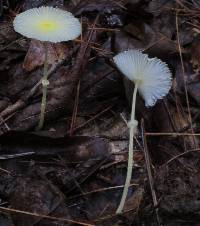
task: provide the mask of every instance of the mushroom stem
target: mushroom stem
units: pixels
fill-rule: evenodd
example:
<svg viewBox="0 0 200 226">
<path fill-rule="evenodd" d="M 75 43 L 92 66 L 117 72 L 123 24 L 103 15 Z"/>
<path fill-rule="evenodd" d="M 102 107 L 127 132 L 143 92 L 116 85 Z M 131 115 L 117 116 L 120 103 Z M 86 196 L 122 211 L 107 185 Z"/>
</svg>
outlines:
<svg viewBox="0 0 200 226">
<path fill-rule="evenodd" d="M 129 123 L 128 122 L 129 130 L 129 144 L 128 161 L 127 172 L 126 179 L 122 196 L 120 203 L 117 209 L 116 214 L 121 214 L 123 210 L 125 202 L 127 197 L 128 191 L 130 185 L 132 174 L 132 170 L 134 162 L 133 157 L 133 145 L 135 129 L 137 128 L 137 122 L 135 119 L 135 113 L 136 99 L 138 87 L 138 82 L 136 82 L 133 94 L 132 104 L 131 119 Z"/>
<path fill-rule="evenodd" d="M 48 51 L 47 46 L 48 45 L 44 44 L 45 54 L 44 66 L 43 77 L 41 81 L 42 85 L 42 92 L 43 92 L 41 104 L 41 108 L 39 124 L 38 125 L 37 130 L 41 130 L 43 128 L 45 113 L 46 106 L 47 92 L 47 88 L 49 84 L 48 77 Z"/>
</svg>

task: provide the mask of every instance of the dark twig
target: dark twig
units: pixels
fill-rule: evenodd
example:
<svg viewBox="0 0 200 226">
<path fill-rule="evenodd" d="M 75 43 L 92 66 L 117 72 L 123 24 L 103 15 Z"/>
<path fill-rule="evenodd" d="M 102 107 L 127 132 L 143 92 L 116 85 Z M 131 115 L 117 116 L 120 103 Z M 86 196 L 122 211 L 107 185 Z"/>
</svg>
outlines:
<svg viewBox="0 0 200 226">
<path fill-rule="evenodd" d="M 120 186 L 115 186 L 102 188 L 96 189 L 91 191 L 85 192 L 82 194 L 75 195 L 68 198 L 67 198 L 68 200 L 81 197 L 83 196 L 87 196 L 95 193 L 103 192 L 116 189 L 122 188 L 125 186 L 123 185 L 118 185 Z M 135 186 L 139 186 L 139 184 L 133 183 L 132 184 L 131 182 L 130 187 Z"/>
<path fill-rule="evenodd" d="M 189 150 L 179 154 L 175 156 L 170 159 L 165 163 L 162 165 L 167 165 L 171 163 L 173 161 L 179 158 L 179 157 L 183 157 L 181 156 L 194 152 L 199 152 L 200 150 L 200 149 L 191 149 L 193 150 Z"/>
<path fill-rule="evenodd" d="M 178 11 L 176 14 L 176 21 L 175 19 L 176 25 L 177 41 L 178 45 L 180 60 L 181 61 L 182 73 L 184 85 L 185 94 L 186 96 L 186 100 L 188 112 L 188 118 L 189 120 L 192 133 L 194 133 L 192 122 L 192 118 L 191 114 L 190 105 L 188 94 L 187 85 L 185 77 L 185 70 L 183 60 L 182 52 L 180 42 L 179 32 L 178 15 Z M 195 137 L 193 137 L 193 141 L 196 148 L 197 147 L 196 140 L 195 142 Z M 176 1 L 179 2 L 179 0 Z"/>
<path fill-rule="evenodd" d="M 145 132 L 144 121 L 142 120 L 141 124 L 142 138 L 144 150 L 145 159 L 147 172 L 150 186 L 153 202 L 153 203 L 155 210 L 157 222 L 159 226 L 163 225 L 162 224 L 159 216 L 158 209 L 158 203 L 156 194 L 154 184 L 154 180 L 152 175 L 151 168 L 150 157 L 148 151 L 147 142 Z"/>
<path fill-rule="evenodd" d="M 77 225 L 90 226 L 94 226 L 94 224 L 91 224 L 78 221 L 72 220 L 69 219 L 56 217 L 44 215 L 43 214 L 33 213 L 26 211 L 19 210 L 10 208 L 0 207 L 0 211 L 5 212 L 11 213 L 15 213 L 27 215 L 31 216 L 38 217 L 51 220 L 57 221 L 64 222 L 72 224 L 72 223 Z"/>
<path fill-rule="evenodd" d="M 80 94 L 80 79 L 77 86 L 77 90 L 75 99 L 73 112 L 72 117 L 70 128 L 70 136 L 72 136 L 74 131 L 74 127 L 76 123 L 76 119 L 78 111 L 79 96 Z"/>
<path fill-rule="evenodd" d="M 80 79 L 79 79 L 77 87 L 77 90 L 75 100 L 73 112 L 71 125 L 70 128 L 70 135 L 72 135 L 74 131 L 74 126 L 75 124 L 78 111 L 79 93 L 80 95 Z M 84 54 L 82 55 L 85 55 L 87 48 L 88 48 L 92 38 L 92 34 L 93 36 L 95 26 L 98 21 L 99 16 L 97 14 L 97 17 L 96 17 L 91 29 L 89 32 L 88 38 L 87 42 L 85 42 Z M 84 65 L 86 65 L 85 63 Z M 80 74 L 80 71 L 79 72 Z"/>
<path fill-rule="evenodd" d="M 113 105 L 110 106 L 106 108 L 102 111 L 97 114 L 93 117 L 80 125 L 79 125 L 73 129 L 73 133 L 74 132 L 82 128 L 92 121 L 93 121 L 102 115 L 113 107 Z M 71 131 L 67 132 L 70 133 L 70 132 Z"/>
</svg>

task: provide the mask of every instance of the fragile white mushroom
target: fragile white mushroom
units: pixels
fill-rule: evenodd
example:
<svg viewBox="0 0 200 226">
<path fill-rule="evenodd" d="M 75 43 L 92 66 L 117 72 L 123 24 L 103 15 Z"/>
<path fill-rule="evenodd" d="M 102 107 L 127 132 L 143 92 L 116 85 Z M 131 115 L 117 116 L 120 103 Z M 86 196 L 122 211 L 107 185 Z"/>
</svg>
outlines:
<svg viewBox="0 0 200 226">
<path fill-rule="evenodd" d="M 129 50 L 120 53 L 113 58 L 115 63 L 120 71 L 129 79 L 134 82 L 135 86 L 133 94 L 132 104 L 131 119 L 128 125 L 130 130 L 129 139 L 129 155 L 128 162 L 127 175 L 122 197 L 118 208 L 116 213 L 121 213 L 123 209 L 127 195 L 132 175 L 133 159 L 133 139 L 136 127 L 137 127 L 137 122 L 135 119 L 135 110 L 137 90 L 139 91 L 139 93 L 143 98 L 145 102 L 145 106 L 149 107 L 154 105 L 158 99 L 162 99 L 169 91 L 172 83 L 171 79 L 172 79 L 170 71 L 167 65 L 158 58 L 149 58 L 147 54 L 143 54 L 141 51 L 135 50 Z"/>
<path fill-rule="evenodd" d="M 81 31 L 81 25 L 78 19 L 73 16 L 70 12 L 59 9 L 53 7 L 44 6 L 37 8 L 33 8 L 19 14 L 14 18 L 13 24 L 15 31 L 29 38 L 36 39 L 42 41 L 46 41 L 55 43 L 59 42 L 72 40 L 76 38 L 80 35 Z"/>
<path fill-rule="evenodd" d="M 78 37 L 81 33 L 82 28 L 80 23 L 78 19 L 74 17 L 71 13 L 60 9 L 46 6 L 48 7 L 44 7 L 34 8 L 21 13 L 16 16 L 13 22 L 13 24 L 15 31 L 29 38 L 31 38 L 46 42 L 51 42 L 55 43 L 59 42 L 72 40 Z M 41 105 L 40 121 L 39 122 L 38 129 L 42 129 L 44 122 L 44 117 L 46 105 L 47 89 L 48 83 L 49 85 L 48 78 L 48 74 L 47 70 L 48 62 L 48 52 L 47 47 L 44 43 L 45 51 L 44 71 L 42 81 L 43 89 L 43 93 Z"/>
</svg>

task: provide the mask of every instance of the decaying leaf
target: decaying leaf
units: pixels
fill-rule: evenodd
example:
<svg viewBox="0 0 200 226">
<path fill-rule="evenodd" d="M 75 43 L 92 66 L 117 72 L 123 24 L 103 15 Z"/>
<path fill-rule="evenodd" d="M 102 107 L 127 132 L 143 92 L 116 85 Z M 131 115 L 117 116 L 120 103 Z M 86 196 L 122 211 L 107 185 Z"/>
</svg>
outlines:
<svg viewBox="0 0 200 226">
<path fill-rule="evenodd" d="M 28 51 L 24 60 L 23 66 L 25 70 L 30 71 L 31 71 L 44 64 L 45 54 L 45 50 L 44 43 L 41 42 L 36 40 L 32 40 Z M 66 58 L 68 49 L 67 46 L 61 43 L 53 44 L 49 43 L 45 45 L 47 45 L 48 53 L 48 64 L 52 66 L 51 67 L 55 68 L 57 64 L 61 63 L 65 58 Z"/>
</svg>

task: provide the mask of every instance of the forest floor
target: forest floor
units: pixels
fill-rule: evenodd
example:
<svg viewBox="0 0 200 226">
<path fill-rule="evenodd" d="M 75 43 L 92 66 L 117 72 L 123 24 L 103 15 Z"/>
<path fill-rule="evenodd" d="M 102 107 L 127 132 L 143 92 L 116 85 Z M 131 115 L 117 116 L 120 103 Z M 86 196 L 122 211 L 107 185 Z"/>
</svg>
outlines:
<svg viewBox="0 0 200 226">
<path fill-rule="evenodd" d="M 42 226 L 91 225 L 114 226 L 126 225 L 145 226 L 200 226 L 200 97 L 200 0 L 68 0 L 34 1 L 28 0 L 0 1 L 0 203 L 0 226 Z M 169 94 L 152 108 L 146 108 L 141 97 L 137 95 L 136 117 L 139 122 L 137 134 L 135 138 L 133 175 L 123 214 L 116 216 L 115 212 L 121 197 L 126 174 L 128 151 L 128 131 L 127 122 L 130 118 L 131 85 L 119 72 L 113 62 L 113 56 L 126 49 L 140 49 L 152 57 L 156 57 L 167 63 L 173 75 L 173 83 Z M 48 43 L 49 57 L 48 73 L 49 77 L 48 96 L 44 128 L 40 131 L 35 130 L 39 120 L 42 89 L 40 81 L 43 72 L 44 56 L 44 45 L 39 41 L 27 39 L 14 31 L 12 23 L 17 13 L 43 5 L 57 6 L 73 13 L 83 24 L 83 33 L 81 37 L 73 41 L 56 44 Z"/>
</svg>

